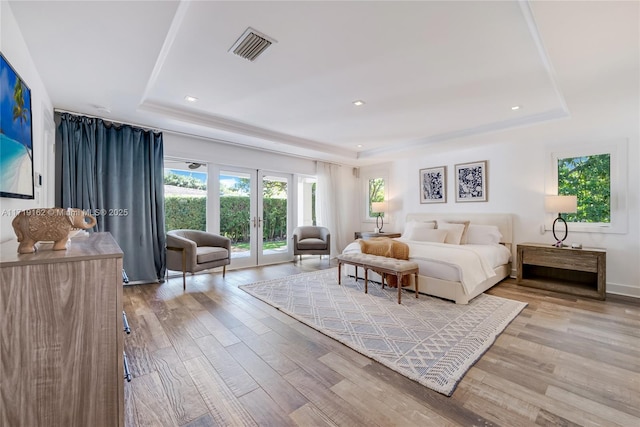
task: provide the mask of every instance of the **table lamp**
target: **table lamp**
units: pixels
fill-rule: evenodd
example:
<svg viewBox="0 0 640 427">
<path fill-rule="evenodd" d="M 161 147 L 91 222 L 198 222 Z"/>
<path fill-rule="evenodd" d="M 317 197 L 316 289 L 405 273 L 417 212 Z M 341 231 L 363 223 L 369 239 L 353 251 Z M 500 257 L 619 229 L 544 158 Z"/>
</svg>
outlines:
<svg viewBox="0 0 640 427">
<path fill-rule="evenodd" d="M 556 241 L 554 246 L 559 247 L 565 247 L 563 243 L 568 234 L 568 229 L 566 221 L 561 216 L 562 213 L 577 213 L 577 196 L 573 195 L 550 195 L 545 197 L 545 211 L 551 213 L 558 214 L 557 218 L 554 220 L 552 228 L 553 235 Z M 564 236 L 561 240 L 557 237 L 555 228 L 558 221 L 562 222 L 564 225 Z"/>
<path fill-rule="evenodd" d="M 387 203 L 383 201 L 384 202 L 372 202 L 371 207 L 371 209 L 372 213 L 376 213 L 378 214 L 376 218 L 376 227 L 378 230 L 378 232 L 383 233 L 382 228 L 384 224 L 384 218 L 380 215 L 386 212 L 387 208 Z M 381 221 L 380 225 L 379 221 Z"/>
</svg>

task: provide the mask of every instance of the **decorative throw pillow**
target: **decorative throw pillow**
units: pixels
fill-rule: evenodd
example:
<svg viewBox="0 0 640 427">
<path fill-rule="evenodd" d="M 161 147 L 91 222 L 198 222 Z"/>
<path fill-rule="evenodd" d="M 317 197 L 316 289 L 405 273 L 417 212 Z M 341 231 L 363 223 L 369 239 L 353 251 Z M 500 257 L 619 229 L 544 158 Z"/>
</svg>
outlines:
<svg viewBox="0 0 640 427">
<path fill-rule="evenodd" d="M 456 224 L 444 222 L 438 222 L 438 229 L 447 230 L 447 235 L 444 243 L 460 245 L 461 239 L 465 229 L 465 224 Z"/>
<path fill-rule="evenodd" d="M 490 225 L 470 224 L 467 234 L 467 244 L 483 244 L 487 245 L 494 244 L 499 244 L 503 236 L 500 232 L 498 226 Z"/>
<path fill-rule="evenodd" d="M 415 221 L 410 221 L 405 224 L 405 227 L 402 236 L 404 238 L 410 239 L 411 235 L 415 229 L 436 229 L 436 222 L 434 221 L 423 222 Z"/>
<path fill-rule="evenodd" d="M 461 220 L 449 220 L 451 221 L 446 221 L 447 223 L 454 224 L 460 224 L 464 225 L 464 229 L 461 237 L 460 244 L 467 244 L 467 236 L 468 228 L 470 224 L 470 221 L 466 220 L 465 221 Z"/>
<path fill-rule="evenodd" d="M 431 242 L 444 243 L 446 239 L 447 234 L 447 230 L 440 229 L 415 228 L 411 235 L 407 237 L 409 240 L 418 241 Z"/>
</svg>

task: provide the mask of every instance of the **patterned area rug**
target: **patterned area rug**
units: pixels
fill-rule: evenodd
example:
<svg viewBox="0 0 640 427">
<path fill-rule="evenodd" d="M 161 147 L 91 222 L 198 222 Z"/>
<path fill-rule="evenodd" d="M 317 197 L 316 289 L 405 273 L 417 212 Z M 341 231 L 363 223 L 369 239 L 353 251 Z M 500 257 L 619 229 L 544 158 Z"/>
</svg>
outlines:
<svg viewBox="0 0 640 427">
<path fill-rule="evenodd" d="M 337 282 L 337 269 L 335 268 L 240 286 L 243 290 L 334 339 L 437 392 L 450 396 L 463 376 L 494 342 L 497 337 L 527 304 L 485 294 L 480 295 L 467 305 L 457 305 L 452 302 L 422 295 L 417 300 L 414 293 L 403 291 L 402 305 L 397 304 L 397 289 L 381 288 L 377 283 L 369 283 L 369 293 L 365 295 L 363 280 L 356 281 L 351 277 L 343 277 L 341 287 Z"/>
</svg>

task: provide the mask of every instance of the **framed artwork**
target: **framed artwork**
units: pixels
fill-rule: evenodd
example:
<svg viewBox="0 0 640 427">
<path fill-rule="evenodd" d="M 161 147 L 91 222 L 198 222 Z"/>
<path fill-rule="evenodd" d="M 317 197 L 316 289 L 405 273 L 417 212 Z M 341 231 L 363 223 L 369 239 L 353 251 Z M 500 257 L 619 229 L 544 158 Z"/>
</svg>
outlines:
<svg viewBox="0 0 640 427">
<path fill-rule="evenodd" d="M 34 199 L 33 147 L 31 105 L 31 91 L 1 53 L 0 55 L 0 91 L 3 95 L 0 100 L 0 197 L 27 199 Z"/>
<path fill-rule="evenodd" d="M 420 169 L 420 203 L 446 203 L 446 166 L 442 166 L 438 167 Z"/>
<path fill-rule="evenodd" d="M 456 202 L 479 202 L 488 200 L 487 189 L 487 161 L 481 161 L 477 162 L 460 164 L 455 165 Z"/>
</svg>

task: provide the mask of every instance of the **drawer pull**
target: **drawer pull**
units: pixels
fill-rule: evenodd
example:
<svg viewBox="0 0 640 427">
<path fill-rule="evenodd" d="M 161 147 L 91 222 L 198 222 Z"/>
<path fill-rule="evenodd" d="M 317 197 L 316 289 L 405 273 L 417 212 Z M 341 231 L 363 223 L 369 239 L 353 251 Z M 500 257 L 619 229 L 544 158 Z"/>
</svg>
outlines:
<svg viewBox="0 0 640 427">
<path fill-rule="evenodd" d="M 124 373 L 124 378 L 127 382 L 131 382 L 132 378 L 129 367 L 128 360 L 126 353 L 127 352 L 123 352 Z"/>
<path fill-rule="evenodd" d="M 125 332 L 128 334 L 132 333 L 131 332 L 130 326 L 129 326 L 127 318 L 125 311 L 123 311 L 122 314 L 123 319 L 124 331 Z"/>
</svg>

